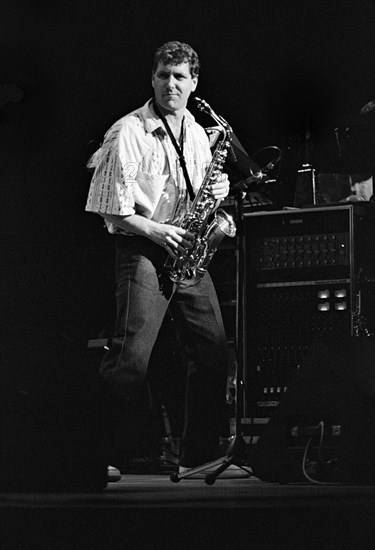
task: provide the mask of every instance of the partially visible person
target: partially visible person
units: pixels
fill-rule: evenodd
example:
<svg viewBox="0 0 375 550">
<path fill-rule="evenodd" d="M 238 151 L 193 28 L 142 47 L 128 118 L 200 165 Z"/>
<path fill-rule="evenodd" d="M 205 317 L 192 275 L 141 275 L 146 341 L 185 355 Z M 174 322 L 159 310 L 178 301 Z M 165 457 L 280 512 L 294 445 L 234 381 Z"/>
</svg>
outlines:
<svg viewBox="0 0 375 550">
<path fill-rule="evenodd" d="M 349 174 L 349 180 L 350 186 L 352 193 L 339 202 L 349 202 L 368 201 L 372 200 L 373 194 L 373 176 L 368 173 L 358 173 L 356 174 Z"/>
</svg>

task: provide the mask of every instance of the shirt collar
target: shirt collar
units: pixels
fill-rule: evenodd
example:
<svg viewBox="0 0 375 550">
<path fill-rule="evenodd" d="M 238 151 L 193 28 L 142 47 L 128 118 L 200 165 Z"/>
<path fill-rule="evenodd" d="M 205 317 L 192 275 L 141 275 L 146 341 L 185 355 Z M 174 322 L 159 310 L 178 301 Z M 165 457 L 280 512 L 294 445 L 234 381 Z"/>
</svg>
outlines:
<svg viewBox="0 0 375 550">
<path fill-rule="evenodd" d="M 147 132 L 151 133 L 161 127 L 164 132 L 164 127 L 162 122 L 160 118 L 156 115 L 152 107 L 152 99 L 149 99 L 145 104 L 140 111 L 140 116 L 145 126 Z M 186 126 L 191 126 L 195 121 L 195 117 L 189 112 L 191 111 L 186 110 L 185 119 Z"/>
</svg>

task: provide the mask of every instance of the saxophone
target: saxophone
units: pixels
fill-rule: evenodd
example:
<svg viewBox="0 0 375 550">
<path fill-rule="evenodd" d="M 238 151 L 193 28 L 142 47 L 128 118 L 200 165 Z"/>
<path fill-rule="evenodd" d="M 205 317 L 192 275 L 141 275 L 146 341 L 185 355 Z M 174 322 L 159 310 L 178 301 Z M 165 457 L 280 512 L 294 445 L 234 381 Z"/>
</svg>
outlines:
<svg viewBox="0 0 375 550">
<path fill-rule="evenodd" d="M 181 253 L 178 253 L 177 258 L 168 257 L 165 265 L 170 279 L 180 287 L 186 287 L 193 286 L 199 283 L 205 274 L 209 264 L 224 236 L 234 237 L 236 233 L 236 227 L 232 217 L 222 209 L 216 210 L 213 221 L 209 222 L 209 217 L 215 210 L 217 200 L 213 197 L 209 187 L 221 172 L 227 155 L 227 151 L 230 145 L 232 130 L 228 124 L 222 117 L 217 115 L 205 101 L 196 97 L 198 109 L 210 115 L 221 128 L 222 132 L 220 139 L 216 147 L 202 183 L 193 201 L 191 209 L 185 216 L 181 223 L 180 227 L 194 234 L 195 240 L 192 248 Z"/>
</svg>

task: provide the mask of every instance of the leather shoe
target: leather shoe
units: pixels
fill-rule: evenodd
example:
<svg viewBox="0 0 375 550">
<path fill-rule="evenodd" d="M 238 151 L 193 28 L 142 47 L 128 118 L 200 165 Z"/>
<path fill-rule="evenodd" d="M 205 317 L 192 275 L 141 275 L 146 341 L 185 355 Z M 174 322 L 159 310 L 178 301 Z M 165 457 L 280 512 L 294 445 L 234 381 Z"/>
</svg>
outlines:
<svg viewBox="0 0 375 550">
<path fill-rule="evenodd" d="M 120 480 L 121 478 L 121 474 L 120 470 L 114 467 L 109 465 L 108 467 L 107 465 L 107 482 L 116 482 Z"/>
</svg>

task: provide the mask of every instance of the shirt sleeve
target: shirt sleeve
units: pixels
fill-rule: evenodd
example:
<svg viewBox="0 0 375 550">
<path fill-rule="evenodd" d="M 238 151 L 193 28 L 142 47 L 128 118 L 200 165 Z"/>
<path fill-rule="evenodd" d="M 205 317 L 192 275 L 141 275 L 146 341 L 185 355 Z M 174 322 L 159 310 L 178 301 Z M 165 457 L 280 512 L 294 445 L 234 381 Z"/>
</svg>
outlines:
<svg viewBox="0 0 375 550">
<path fill-rule="evenodd" d="M 110 128 L 105 137 L 103 145 L 94 155 L 91 161 L 95 168 L 91 182 L 86 205 L 86 211 L 123 216 L 130 215 L 135 212 L 135 202 L 134 191 L 138 169 L 142 159 L 150 147 L 140 120 L 135 117 L 124 117 Z"/>
</svg>

